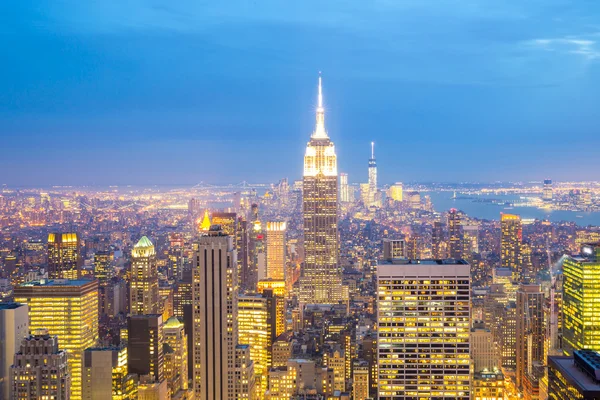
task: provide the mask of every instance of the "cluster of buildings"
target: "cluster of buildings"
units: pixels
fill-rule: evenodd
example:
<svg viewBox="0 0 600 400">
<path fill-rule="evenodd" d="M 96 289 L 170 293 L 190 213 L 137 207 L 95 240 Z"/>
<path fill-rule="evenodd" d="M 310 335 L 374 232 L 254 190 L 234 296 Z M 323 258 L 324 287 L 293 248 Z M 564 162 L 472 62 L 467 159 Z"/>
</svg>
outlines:
<svg viewBox="0 0 600 400">
<path fill-rule="evenodd" d="M 243 399 L 258 400 L 477 399 L 481 400 L 534 399 L 598 399 L 600 389 L 600 251 L 600 229 L 545 221 L 523 221 L 518 215 L 504 213 L 495 221 L 477 220 L 456 209 L 436 213 L 428 195 L 400 184 L 378 186 L 373 142 L 368 163 L 368 182 L 355 187 L 338 171 L 336 149 L 325 128 L 325 115 L 320 78 L 316 124 L 305 151 L 303 179 L 290 184 L 286 179 L 265 188 L 243 185 L 232 192 L 218 187 L 161 193 L 100 194 L 90 200 L 85 195 L 45 193 L 32 199 L 28 194 L 7 192 L 0 199 L 0 397 L 6 399 Z M 552 183 L 546 181 L 542 195 L 548 202 L 554 198 Z M 227 207 L 209 207 L 226 199 Z"/>
</svg>

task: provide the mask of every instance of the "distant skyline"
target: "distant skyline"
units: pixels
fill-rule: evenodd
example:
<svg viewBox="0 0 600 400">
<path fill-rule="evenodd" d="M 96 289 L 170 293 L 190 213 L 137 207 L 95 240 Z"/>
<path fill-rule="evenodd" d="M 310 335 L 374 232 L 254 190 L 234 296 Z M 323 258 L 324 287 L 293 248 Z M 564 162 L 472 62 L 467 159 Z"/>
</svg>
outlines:
<svg viewBox="0 0 600 400">
<path fill-rule="evenodd" d="M 348 173 L 350 182 L 366 182 L 370 143 L 374 141 L 380 182 L 459 182 L 600 180 L 600 163 L 596 154 L 600 144 L 600 4 L 593 1 L 544 0 L 468 1 L 375 0 L 371 2 L 328 1 L 282 2 L 278 0 L 215 2 L 183 0 L 177 2 L 137 0 L 90 2 L 40 0 L 32 4 L 9 2 L 0 3 L 0 50 L 4 56 L 0 72 L 0 183 L 12 186 L 193 184 L 199 182 L 274 182 L 282 178 L 301 179 L 304 149 L 313 129 L 318 71 L 322 71 L 327 130 L 336 147 L 340 172 Z"/>
</svg>

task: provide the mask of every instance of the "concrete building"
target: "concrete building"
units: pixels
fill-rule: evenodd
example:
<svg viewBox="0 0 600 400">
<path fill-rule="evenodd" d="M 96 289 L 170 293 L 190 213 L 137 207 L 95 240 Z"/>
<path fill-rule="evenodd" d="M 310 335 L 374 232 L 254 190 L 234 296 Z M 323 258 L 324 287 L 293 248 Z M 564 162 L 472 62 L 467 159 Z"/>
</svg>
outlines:
<svg viewBox="0 0 600 400">
<path fill-rule="evenodd" d="M 600 354 L 596 352 L 588 350 L 575 350 L 572 356 L 550 356 L 548 359 L 548 399 L 553 400 L 595 400 L 600 398 Z"/>
<path fill-rule="evenodd" d="M 26 304 L 12 303 L 0 303 L 0 393 L 4 399 L 9 399 L 9 393 L 11 385 L 9 373 L 10 368 L 14 361 L 14 356 L 19 350 L 23 339 L 28 336 L 29 332 L 28 307 Z"/>
<path fill-rule="evenodd" d="M 149 375 L 155 382 L 159 383 L 164 380 L 164 358 L 163 349 L 164 341 L 163 322 L 161 314 L 150 314 L 148 315 L 131 315 L 128 319 L 128 366 L 129 372 L 141 376 Z"/>
<path fill-rule="evenodd" d="M 14 362 L 10 369 L 11 393 L 9 398 L 15 400 L 37 400 L 42 399 L 65 400 L 70 399 L 70 377 L 66 351 L 59 349 L 58 336 L 51 336 L 46 329 L 35 329 L 33 334 L 23 339 L 19 350 L 14 356 Z"/>
<path fill-rule="evenodd" d="M 236 254 L 231 237 L 216 228 L 210 230 L 206 236 L 201 236 L 193 246 L 194 275 L 193 280 L 193 349 L 194 365 L 193 376 L 195 396 L 196 400 L 209 400 L 214 399 L 235 400 L 235 350 L 238 343 L 238 298 L 237 269 Z"/>
<path fill-rule="evenodd" d="M 119 400 L 132 400 L 137 398 L 136 382 L 134 377 L 128 374 L 127 358 L 127 348 L 123 346 L 119 347 L 91 348 L 84 350 L 83 361 L 83 383 L 82 392 L 84 400 L 104 400 L 108 399 Z"/>
<path fill-rule="evenodd" d="M 280 280 L 285 280 L 286 254 L 286 221 L 274 221 L 272 222 L 267 222 L 266 236 L 267 248 L 267 275 L 267 279 Z"/>
<path fill-rule="evenodd" d="M 58 280 L 44 280 L 27 282 L 15 288 L 15 302 L 28 304 L 29 310 L 29 327 L 32 332 L 38 329 L 47 329 L 49 334 L 58 336 L 60 340 L 60 348 L 68 352 L 69 373 L 71 378 L 71 400 L 78 400 L 82 398 L 82 376 L 83 354 L 85 349 L 95 346 L 98 340 L 98 317 L 99 313 L 98 302 L 98 281 L 56 279 Z"/>
<path fill-rule="evenodd" d="M 462 260 L 409 260 L 396 259 L 379 263 L 377 270 L 378 314 L 377 318 L 378 332 L 377 350 L 378 354 L 378 394 L 380 399 L 444 398 L 471 399 L 470 365 L 470 265 Z M 455 327 L 450 331 L 444 327 Z M 426 364 L 427 371 L 422 370 Z"/>
<path fill-rule="evenodd" d="M 131 262 L 130 303 L 131 315 L 146 314 L 156 314 L 160 312 L 158 278 L 158 272 L 156 262 L 156 253 L 153 243 L 144 235 L 134 247 L 131 254 Z"/>
</svg>

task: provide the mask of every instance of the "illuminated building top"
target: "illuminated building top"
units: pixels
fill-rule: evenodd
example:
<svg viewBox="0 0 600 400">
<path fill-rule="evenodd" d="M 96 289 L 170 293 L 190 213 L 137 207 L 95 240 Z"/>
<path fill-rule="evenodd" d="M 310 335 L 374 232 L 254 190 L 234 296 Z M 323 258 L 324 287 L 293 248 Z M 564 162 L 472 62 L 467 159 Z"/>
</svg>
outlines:
<svg viewBox="0 0 600 400">
<path fill-rule="evenodd" d="M 337 159 L 334 144 L 330 140 L 325 129 L 324 116 L 324 110 L 322 96 L 322 81 L 319 75 L 318 104 L 316 112 L 316 127 L 307 146 L 304 161 L 304 176 L 316 176 L 319 174 L 326 176 L 337 176 Z"/>
<path fill-rule="evenodd" d="M 207 231 L 210 229 L 211 225 L 211 221 L 209 216 L 208 209 L 206 209 L 204 215 L 200 228 L 203 231 Z"/>
<path fill-rule="evenodd" d="M 154 246 L 150 240 L 145 236 L 143 236 L 134 247 L 132 251 L 132 257 L 149 257 L 155 254 L 155 250 Z"/>
</svg>

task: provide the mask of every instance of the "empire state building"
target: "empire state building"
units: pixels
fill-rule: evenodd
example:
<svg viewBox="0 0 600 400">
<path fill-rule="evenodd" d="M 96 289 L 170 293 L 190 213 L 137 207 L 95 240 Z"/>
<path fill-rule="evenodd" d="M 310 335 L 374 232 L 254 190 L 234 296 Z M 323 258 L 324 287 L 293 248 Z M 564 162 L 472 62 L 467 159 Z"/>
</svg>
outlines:
<svg viewBox="0 0 600 400">
<path fill-rule="evenodd" d="M 337 159 L 333 142 L 329 138 L 325 129 L 321 77 L 319 77 L 318 96 L 318 105 L 316 115 L 316 127 L 307 145 L 304 161 L 303 188 L 303 219 L 305 260 L 302 276 L 300 282 L 300 301 L 305 304 L 336 304 L 342 298 L 341 279 L 341 273 L 338 263 L 338 184 Z"/>
</svg>

